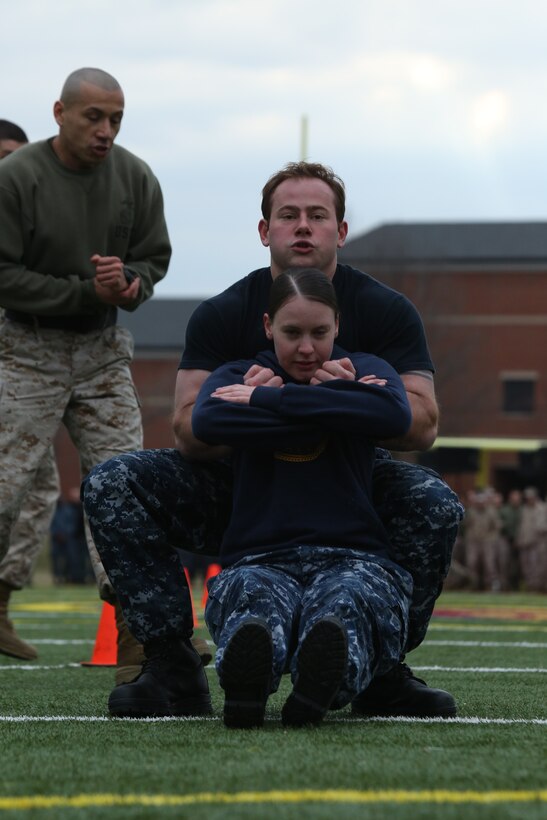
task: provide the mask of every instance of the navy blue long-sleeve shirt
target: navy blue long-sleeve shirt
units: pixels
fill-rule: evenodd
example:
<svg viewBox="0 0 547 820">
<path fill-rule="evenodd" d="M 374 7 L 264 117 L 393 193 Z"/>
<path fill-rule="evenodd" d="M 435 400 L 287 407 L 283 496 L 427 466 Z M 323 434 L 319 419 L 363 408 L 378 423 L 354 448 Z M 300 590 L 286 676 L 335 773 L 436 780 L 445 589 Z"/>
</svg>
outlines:
<svg viewBox="0 0 547 820">
<path fill-rule="evenodd" d="M 335 379 L 316 386 L 297 384 L 283 371 L 272 352 L 266 350 L 254 359 L 228 363 L 214 371 L 202 386 L 193 411 L 192 421 L 194 436 L 209 444 L 221 444 L 233 447 L 234 484 L 232 517 L 223 539 L 220 556 L 222 563 L 228 565 L 247 555 L 305 545 L 358 548 L 386 556 L 387 534 L 371 502 L 371 485 L 375 440 L 397 437 L 406 434 L 411 422 L 411 412 L 401 379 L 387 362 L 368 354 L 349 354 L 356 371 L 356 380 Z M 243 382 L 244 374 L 256 363 L 272 369 L 285 383 L 282 388 L 255 387 L 249 404 L 233 403 L 210 395 L 219 387 Z M 357 379 L 371 373 L 388 381 L 385 386 L 361 383 Z M 331 358 L 348 356 L 347 352 L 335 347 Z"/>
</svg>

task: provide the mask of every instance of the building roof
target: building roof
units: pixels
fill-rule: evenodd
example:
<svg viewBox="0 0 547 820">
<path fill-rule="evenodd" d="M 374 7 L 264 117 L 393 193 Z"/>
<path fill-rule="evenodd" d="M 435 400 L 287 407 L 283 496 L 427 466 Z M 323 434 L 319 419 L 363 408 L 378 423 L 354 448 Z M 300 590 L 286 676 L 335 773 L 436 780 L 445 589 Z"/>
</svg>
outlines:
<svg viewBox="0 0 547 820">
<path fill-rule="evenodd" d="M 154 298 L 145 302 L 134 312 L 118 310 L 118 323 L 131 331 L 135 341 L 136 350 L 161 351 L 172 351 L 180 355 L 184 347 L 186 329 L 190 316 L 203 299 L 180 298 L 176 299 L 160 298 Z"/>
<path fill-rule="evenodd" d="M 513 222 L 429 223 L 392 223 L 379 226 L 347 242 L 338 254 L 340 262 L 349 262 L 353 260 L 384 263 L 403 260 L 420 262 L 489 263 L 547 262 L 547 222 Z"/>
<path fill-rule="evenodd" d="M 404 261 L 431 263 L 435 262 L 476 264 L 497 263 L 547 263 L 547 222 L 503 222 L 441 223 L 391 223 L 379 226 L 347 242 L 338 255 L 340 261 L 362 266 L 375 263 L 386 264 Z M 190 316 L 203 299 L 197 298 L 154 298 L 141 305 L 134 313 L 118 310 L 118 322 L 129 329 L 134 335 L 136 351 L 169 351 L 180 355 L 183 349 L 186 329 Z"/>
</svg>

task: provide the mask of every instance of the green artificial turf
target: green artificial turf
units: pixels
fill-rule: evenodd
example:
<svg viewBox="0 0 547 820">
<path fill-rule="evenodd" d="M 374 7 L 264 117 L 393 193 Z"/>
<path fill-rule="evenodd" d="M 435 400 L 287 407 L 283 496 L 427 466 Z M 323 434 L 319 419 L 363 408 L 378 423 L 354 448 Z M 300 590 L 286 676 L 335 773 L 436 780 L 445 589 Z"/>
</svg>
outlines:
<svg viewBox="0 0 547 820">
<path fill-rule="evenodd" d="M 228 731 L 221 722 L 222 698 L 213 665 L 207 669 L 216 712 L 212 719 L 147 722 L 107 719 L 106 702 L 113 683 L 114 669 L 79 666 L 79 661 L 91 659 L 101 608 L 94 588 L 32 588 L 15 596 L 12 614 L 18 633 L 38 647 L 39 659 L 29 665 L 0 655 L 0 749 L 1 755 L 0 816 L 64 820 L 99 818 L 185 818 L 215 820 L 222 818 L 382 818 L 441 818 L 520 819 L 538 820 L 547 816 L 546 752 L 547 744 L 546 674 L 531 670 L 547 669 L 547 600 L 540 596 L 447 593 L 441 597 L 427 639 L 407 660 L 430 685 L 450 689 L 459 703 L 459 716 L 471 722 L 417 722 L 355 719 L 348 708 L 331 714 L 320 728 L 287 731 L 279 721 L 281 707 L 291 687 L 288 678 L 270 700 L 264 730 Z M 81 798 L 83 805 L 47 805 L 47 797 Z M 12 801 L 29 796 L 38 800 L 33 808 Z M 473 791 L 472 802 L 455 802 L 465 791 Z M 129 804 L 102 805 L 106 795 Z M 474 612 L 462 616 L 458 607 L 475 607 Z"/>
</svg>

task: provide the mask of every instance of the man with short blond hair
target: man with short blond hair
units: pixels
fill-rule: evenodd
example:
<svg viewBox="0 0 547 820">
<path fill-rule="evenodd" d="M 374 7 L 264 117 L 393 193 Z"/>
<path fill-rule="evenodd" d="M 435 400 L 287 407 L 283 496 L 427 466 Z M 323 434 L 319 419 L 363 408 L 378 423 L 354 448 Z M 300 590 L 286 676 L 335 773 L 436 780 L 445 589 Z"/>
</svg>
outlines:
<svg viewBox="0 0 547 820">
<path fill-rule="evenodd" d="M 231 511 L 232 474 L 229 448 L 200 442 L 193 433 L 192 413 L 200 389 L 211 372 L 229 360 L 254 359 L 257 353 L 270 347 L 262 323 L 272 282 L 287 267 L 316 267 L 332 281 L 340 307 L 339 343 L 346 351 L 373 353 L 388 361 L 401 376 L 412 411 L 412 423 L 407 435 L 383 445 L 398 450 L 425 450 L 434 442 L 439 415 L 433 387 L 433 367 L 420 317 L 408 299 L 364 273 L 338 262 L 337 252 L 344 244 L 348 229 L 344 216 L 344 185 L 333 171 L 320 163 L 291 163 L 271 177 L 264 188 L 259 237 L 270 252 L 270 265 L 254 271 L 217 296 L 204 301 L 190 318 L 176 386 L 174 428 L 177 448 L 125 454 L 95 468 L 84 482 L 83 499 L 96 543 L 131 629 L 144 646 L 148 664 L 139 679 L 113 691 L 108 704 L 112 715 L 144 716 L 199 713 L 199 688 L 193 686 L 192 672 L 181 648 L 192 632 L 192 613 L 188 591 L 175 547 L 208 553 L 217 551 Z M 373 499 L 391 544 L 390 558 L 412 574 L 414 585 L 407 652 L 421 643 L 448 568 L 462 510 L 458 499 L 437 474 L 419 466 L 393 460 L 384 449 L 377 452 L 373 476 Z M 402 659 L 392 670 L 374 681 L 353 704 L 354 711 L 377 714 L 450 717 L 457 713 L 451 693 L 429 687 L 414 675 Z M 266 367 L 248 372 L 244 384 L 267 385 L 273 374 Z"/>
</svg>

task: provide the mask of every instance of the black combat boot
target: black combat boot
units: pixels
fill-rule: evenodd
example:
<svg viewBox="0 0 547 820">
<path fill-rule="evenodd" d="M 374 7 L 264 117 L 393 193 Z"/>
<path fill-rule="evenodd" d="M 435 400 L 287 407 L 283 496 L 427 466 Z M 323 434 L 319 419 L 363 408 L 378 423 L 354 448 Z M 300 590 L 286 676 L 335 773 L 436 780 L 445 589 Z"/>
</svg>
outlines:
<svg viewBox="0 0 547 820">
<path fill-rule="evenodd" d="M 298 651 L 297 673 L 293 690 L 282 709 L 282 723 L 287 726 L 298 727 L 319 724 L 323 719 L 339 689 L 346 671 L 348 651 L 346 632 L 341 622 L 334 617 L 320 620 L 312 628 L 303 641 Z"/>
<path fill-rule="evenodd" d="M 367 689 L 356 697 L 352 703 L 352 713 L 373 716 L 428 717 L 450 718 L 456 715 L 457 709 L 455 699 L 450 693 L 440 689 L 431 688 L 421 679 L 416 677 L 406 663 L 401 662 L 384 675 L 375 677 Z"/>
<path fill-rule="evenodd" d="M 272 673 L 273 655 L 272 639 L 266 622 L 254 618 L 242 624 L 234 633 L 225 648 L 219 673 L 220 683 L 225 692 L 224 723 L 229 728 L 260 728 L 263 724 L 267 699 L 270 693 Z"/>
<path fill-rule="evenodd" d="M 141 673 L 133 682 L 117 686 L 110 694 L 108 705 L 111 716 L 137 718 L 179 716 L 195 716 L 211 714 L 212 709 L 207 678 L 199 655 L 188 638 L 177 637 L 152 640 L 144 644 L 145 659 Z"/>
</svg>

